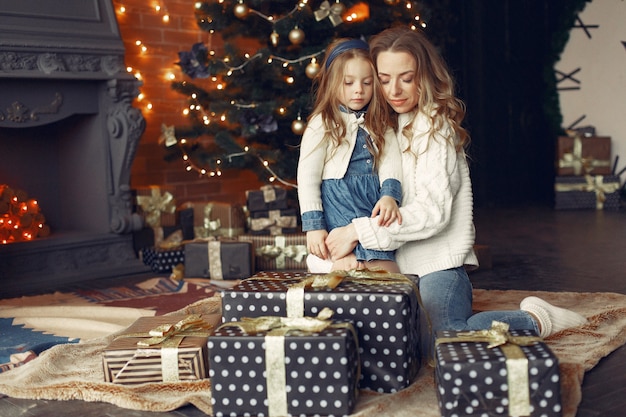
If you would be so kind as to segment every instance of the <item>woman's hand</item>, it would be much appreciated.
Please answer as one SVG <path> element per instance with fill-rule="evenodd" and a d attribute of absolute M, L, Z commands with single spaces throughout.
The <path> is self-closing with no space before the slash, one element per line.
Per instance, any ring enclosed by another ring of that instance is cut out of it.
<path fill-rule="evenodd" d="M 358 243 L 358 236 L 353 224 L 349 224 L 345 226 L 336 228 L 331 231 L 326 239 L 326 245 L 330 253 L 331 259 L 341 259 L 351 253 Z"/>

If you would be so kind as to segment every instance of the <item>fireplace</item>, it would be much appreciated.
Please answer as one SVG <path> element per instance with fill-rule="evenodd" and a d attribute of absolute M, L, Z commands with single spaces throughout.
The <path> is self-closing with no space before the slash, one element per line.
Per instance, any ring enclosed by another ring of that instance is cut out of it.
<path fill-rule="evenodd" d="M 49 236 L 29 241 L 0 245 L 0 295 L 48 289 L 75 282 L 142 272 L 147 269 L 137 258 L 132 246 L 132 232 L 143 225 L 134 212 L 130 186 L 130 172 L 136 148 L 145 127 L 144 117 L 131 103 L 138 93 L 139 82 L 124 70 L 124 50 L 111 0 L 23 0 L 18 2 L 0 1 L 0 183 L 24 191 L 37 200 L 51 232 Z"/>

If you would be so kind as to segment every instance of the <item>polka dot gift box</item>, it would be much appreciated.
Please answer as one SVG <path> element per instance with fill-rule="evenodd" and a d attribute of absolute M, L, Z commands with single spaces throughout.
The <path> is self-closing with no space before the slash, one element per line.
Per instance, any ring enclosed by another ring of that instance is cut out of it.
<path fill-rule="evenodd" d="M 298 315 L 315 316 L 326 306 L 335 312 L 334 318 L 353 322 L 358 333 L 361 364 L 360 387 L 383 393 L 396 392 L 409 386 L 416 376 L 420 366 L 418 303 L 414 285 L 404 275 L 405 282 L 387 282 L 383 279 L 344 279 L 336 288 L 320 287 L 305 288 L 299 285 L 310 275 L 303 273 L 279 272 L 261 272 L 233 287 L 222 291 L 222 313 L 224 322 L 241 320 L 242 317 L 255 317 L 269 315 L 294 317 Z"/>
<path fill-rule="evenodd" d="M 533 331 L 508 331 L 508 324 L 494 322 L 490 330 L 469 332 L 442 331 L 437 333 L 435 377 L 440 408 L 442 417 L 497 416 L 517 416 L 550 417 L 561 416 L 559 361 L 548 347 Z"/>
<path fill-rule="evenodd" d="M 287 323 L 282 327 L 283 317 L 262 317 L 259 324 L 252 321 L 239 322 L 240 327 L 231 322 L 223 324 L 209 337 L 211 392 L 214 417 L 235 416 L 349 416 L 355 404 L 358 390 L 359 363 L 356 332 L 349 322 L 328 321 L 321 328 L 313 329 Z M 278 324 L 279 328 L 274 328 L 274 324 L 267 325 L 270 320 Z"/>

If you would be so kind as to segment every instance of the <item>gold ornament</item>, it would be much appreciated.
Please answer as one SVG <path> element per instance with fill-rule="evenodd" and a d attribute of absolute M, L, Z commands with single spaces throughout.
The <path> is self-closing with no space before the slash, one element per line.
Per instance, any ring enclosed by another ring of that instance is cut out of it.
<path fill-rule="evenodd" d="M 242 19 L 246 17 L 249 13 L 249 9 L 247 5 L 246 6 L 243 2 L 239 2 L 234 8 L 234 15 L 238 18 Z"/>
<path fill-rule="evenodd" d="M 275 30 L 271 33 L 270 38 L 271 44 L 275 47 L 277 47 L 279 42 L 279 35 Z"/>
<path fill-rule="evenodd" d="M 299 115 L 298 118 L 292 122 L 291 128 L 293 133 L 297 135 L 302 135 L 304 132 L 306 125 L 306 124 Z"/>
<path fill-rule="evenodd" d="M 320 65 L 315 61 L 313 61 L 306 66 L 305 71 L 306 76 L 310 79 L 314 79 L 316 77 L 320 70 Z"/>
<path fill-rule="evenodd" d="M 297 45 L 301 44 L 304 40 L 305 38 L 305 34 L 303 30 L 297 27 L 294 28 L 294 29 L 290 31 L 289 35 L 289 39 L 292 44 Z"/>

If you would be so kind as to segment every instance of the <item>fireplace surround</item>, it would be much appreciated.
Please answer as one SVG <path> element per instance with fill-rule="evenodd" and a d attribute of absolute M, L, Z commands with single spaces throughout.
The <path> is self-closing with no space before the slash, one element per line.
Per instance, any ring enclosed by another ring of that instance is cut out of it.
<path fill-rule="evenodd" d="M 140 111 L 131 105 L 141 83 L 125 71 L 123 46 L 111 0 L 28 0 L 14 1 L 0 0 L 0 183 L 24 191 L 37 200 L 51 230 L 50 236 L 29 241 L 0 245 L 0 296 L 49 289 L 76 282 L 143 272 L 147 269 L 138 259 L 132 246 L 132 232 L 142 226 L 141 218 L 133 211 L 133 200 L 130 185 L 130 172 L 136 149 L 145 127 L 145 121 Z"/>

